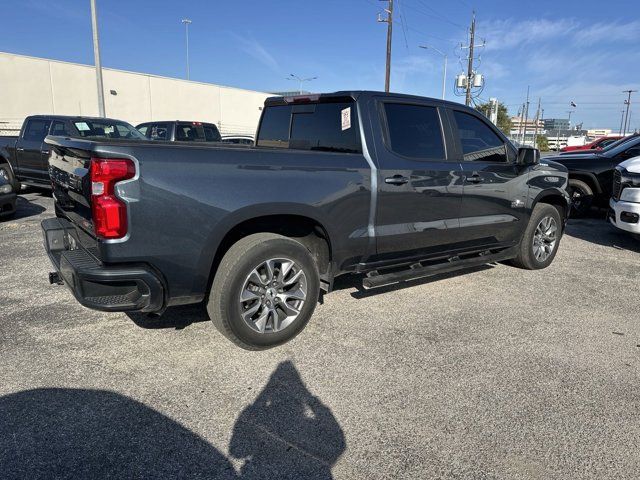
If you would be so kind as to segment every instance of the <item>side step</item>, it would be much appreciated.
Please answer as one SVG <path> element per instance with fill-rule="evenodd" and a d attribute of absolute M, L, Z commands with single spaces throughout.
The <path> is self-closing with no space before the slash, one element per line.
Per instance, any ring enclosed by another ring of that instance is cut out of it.
<path fill-rule="evenodd" d="M 469 258 L 463 259 L 455 257 L 446 262 L 425 266 L 419 263 L 412 265 L 407 269 L 384 274 L 381 274 L 377 271 L 369 272 L 363 282 L 364 289 L 370 289 L 388 285 L 427 277 L 467 268 L 471 268 L 491 263 L 507 260 L 515 257 L 516 253 L 514 248 L 509 248 L 496 253 L 483 253 Z"/>

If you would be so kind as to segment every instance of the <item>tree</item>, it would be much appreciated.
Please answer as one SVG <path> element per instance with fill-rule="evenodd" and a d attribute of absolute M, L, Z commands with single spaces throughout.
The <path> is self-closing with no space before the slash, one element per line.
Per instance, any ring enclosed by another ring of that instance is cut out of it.
<path fill-rule="evenodd" d="M 506 135 L 510 135 L 510 131 L 512 127 L 512 123 L 506 106 L 502 103 L 498 103 L 498 107 L 497 124 L 498 128 Z M 484 103 L 476 105 L 476 109 L 485 115 L 485 116 L 490 117 L 491 105 L 488 101 L 487 103 Z"/>
<path fill-rule="evenodd" d="M 539 135 L 536 137 L 537 147 L 541 152 L 545 152 L 549 151 L 548 140 L 546 136 L 542 135 Z"/>

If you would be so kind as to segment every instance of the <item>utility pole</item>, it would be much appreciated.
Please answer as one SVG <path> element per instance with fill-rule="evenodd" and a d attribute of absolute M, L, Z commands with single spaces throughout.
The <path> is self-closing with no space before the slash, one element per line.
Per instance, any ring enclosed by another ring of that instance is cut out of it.
<path fill-rule="evenodd" d="M 624 121 L 625 109 L 622 109 L 621 112 L 621 120 L 619 132 L 621 136 L 622 135 L 623 125 Z"/>
<path fill-rule="evenodd" d="M 93 38 L 94 58 L 96 74 L 98 99 L 98 109 L 100 117 L 105 117 L 105 107 L 102 72 L 99 43 L 99 38 L 97 16 L 97 11 L 96 0 L 91 0 L 91 10 L 92 26 Z"/>
<path fill-rule="evenodd" d="M 378 22 L 383 23 L 387 23 L 387 36 L 386 63 L 385 86 L 385 92 L 389 93 L 390 89 L 390 79 L 391 59 L 392 41 L 393 19 L 393 0 L 385 0 L 388 1 L 388 8 L 385 10 L 387 14 L 387 18 L 383 19 L 379 13 L 378 18 Z"/>
<path fill-rule="evenodd" d="M 185 18 L 186 19 L 182 19 L 182 23 L 185 25 L 186 37 L 186 79 L 190 81 L 190 76 L 189 53 L 189 25 L 193 22 L 189 19 Z"/>
<path fill-rule="evenodd" d="M 628 125 L 629 110 L 631 102 L 631 94 L 637 92 L 637 90 L 627 90 L 622 92 L 628 94 L 628 98 L 625 102 L 626 106 L 626 111 L 625 115 L 624 128 L 622 135 L 625 137 Z"/>
<path fill-rule="evenodd" d="M 469 51 L 468 64 L 467 77 L 466 94 L 465 105 L 470 107 L 471 101 L 471 91 L 473 79 L 473 67 L 474 53 L 475 31 L 475 11 L 473 11 L 471 24 L 470 31 L 470 40 Z"/>
<path fill-rule="evenodd" d="M 533 141 L 533 148 L 537 148 L 538 125 L 540 118 L 541 102 L 541 98 L 539 97 L 535 120 L 534 136 Z"/>
<path fill-rule="evenodd" d="M 527 132 L 528 114 L 530 102 L 529 99 L 530 90 L 530 86 L 528 86 L 527 91 L 527 95 L 523 110 L 524 115 L 524 125 L 522 137 L 522 142 L 521 142 L 524 146 Z"/>

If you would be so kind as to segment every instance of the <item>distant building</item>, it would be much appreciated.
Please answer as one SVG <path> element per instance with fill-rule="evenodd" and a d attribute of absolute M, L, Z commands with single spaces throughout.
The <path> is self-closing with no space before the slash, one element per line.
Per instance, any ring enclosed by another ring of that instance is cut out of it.
<path fill-rule="evenodd" d="M 265 99 L 273 94 L 206 83 L 133 72 L 103 68 L 106 115 L 136 124 L 156 120 L 189 120 L 215 123 L 223 134 L 254 134 L 256 129 Z M 11 134 L 18 130 L 26 116 L 37 114 L 48 114 L 98 116 L 98 106 L 95 68 L 91 66 L 0 52 L 0 133 Z"/>
<path fill-rule="evenodd" d="M 512 127 L 509 133 L 511 138 L 523 144 L 531 146 L 534 144 L 534 138 L 536 134 L 542 134 L 544 130 L 544 123 L 541 119 L 536 122 L 535 118 L 526 119 L 518 116 L 511 117 Z"/>
<path fill-rule="evenodd" d="M 569 119 L 562 119 L 550 118 L 548 119 L 544 119 L 543 124 L 544 122 L 544 129 L 548 131 L 559 130 L 570 130 Z"/>
<path fill-rule="evenodd" d="M 608 136 L 612 134 L 612 129 L 591 129 L 587 130 L 587 136 L 592 137 L 599 137 Z"/>

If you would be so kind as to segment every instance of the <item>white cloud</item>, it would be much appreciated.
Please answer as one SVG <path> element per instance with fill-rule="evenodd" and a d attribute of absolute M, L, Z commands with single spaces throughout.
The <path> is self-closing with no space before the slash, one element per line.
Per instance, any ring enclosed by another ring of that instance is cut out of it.
<path fill-rule="evenodd" d="M 543 19 L 532 19 L 519 21 L 512 19 L 496 20 L 479 23 L 479 28 L 480 36 L 485 35 L 486 41 L 486 50 L 502 50 L 514 48 L 522 45 L 541 42 L 566 36 L 576 29 L 578 25 L 574 20 L 568 19 L 553 20 Z"/>
<path fill-rule="evenodd" d="M 612 22 L 608 23 L 597 23 L 581 29 L 575 32 L 574 39 L 576 44 L 587 46 L 595 45 L 599 43 L 624 42 L 637 42 L 640 37 L 640 21 L 637 20 L 625 23 Z"/>
<path fill-rule="evenodd" d="M 281 70 L 278 63 L 273 55 L 269 52 L 266 49 L 260 42 L 250 36 L 244 37 L 235 33 L 230 33 L 237 41 L 240 45 L 240 49 L 274 71 L 279 73 Z"/>

